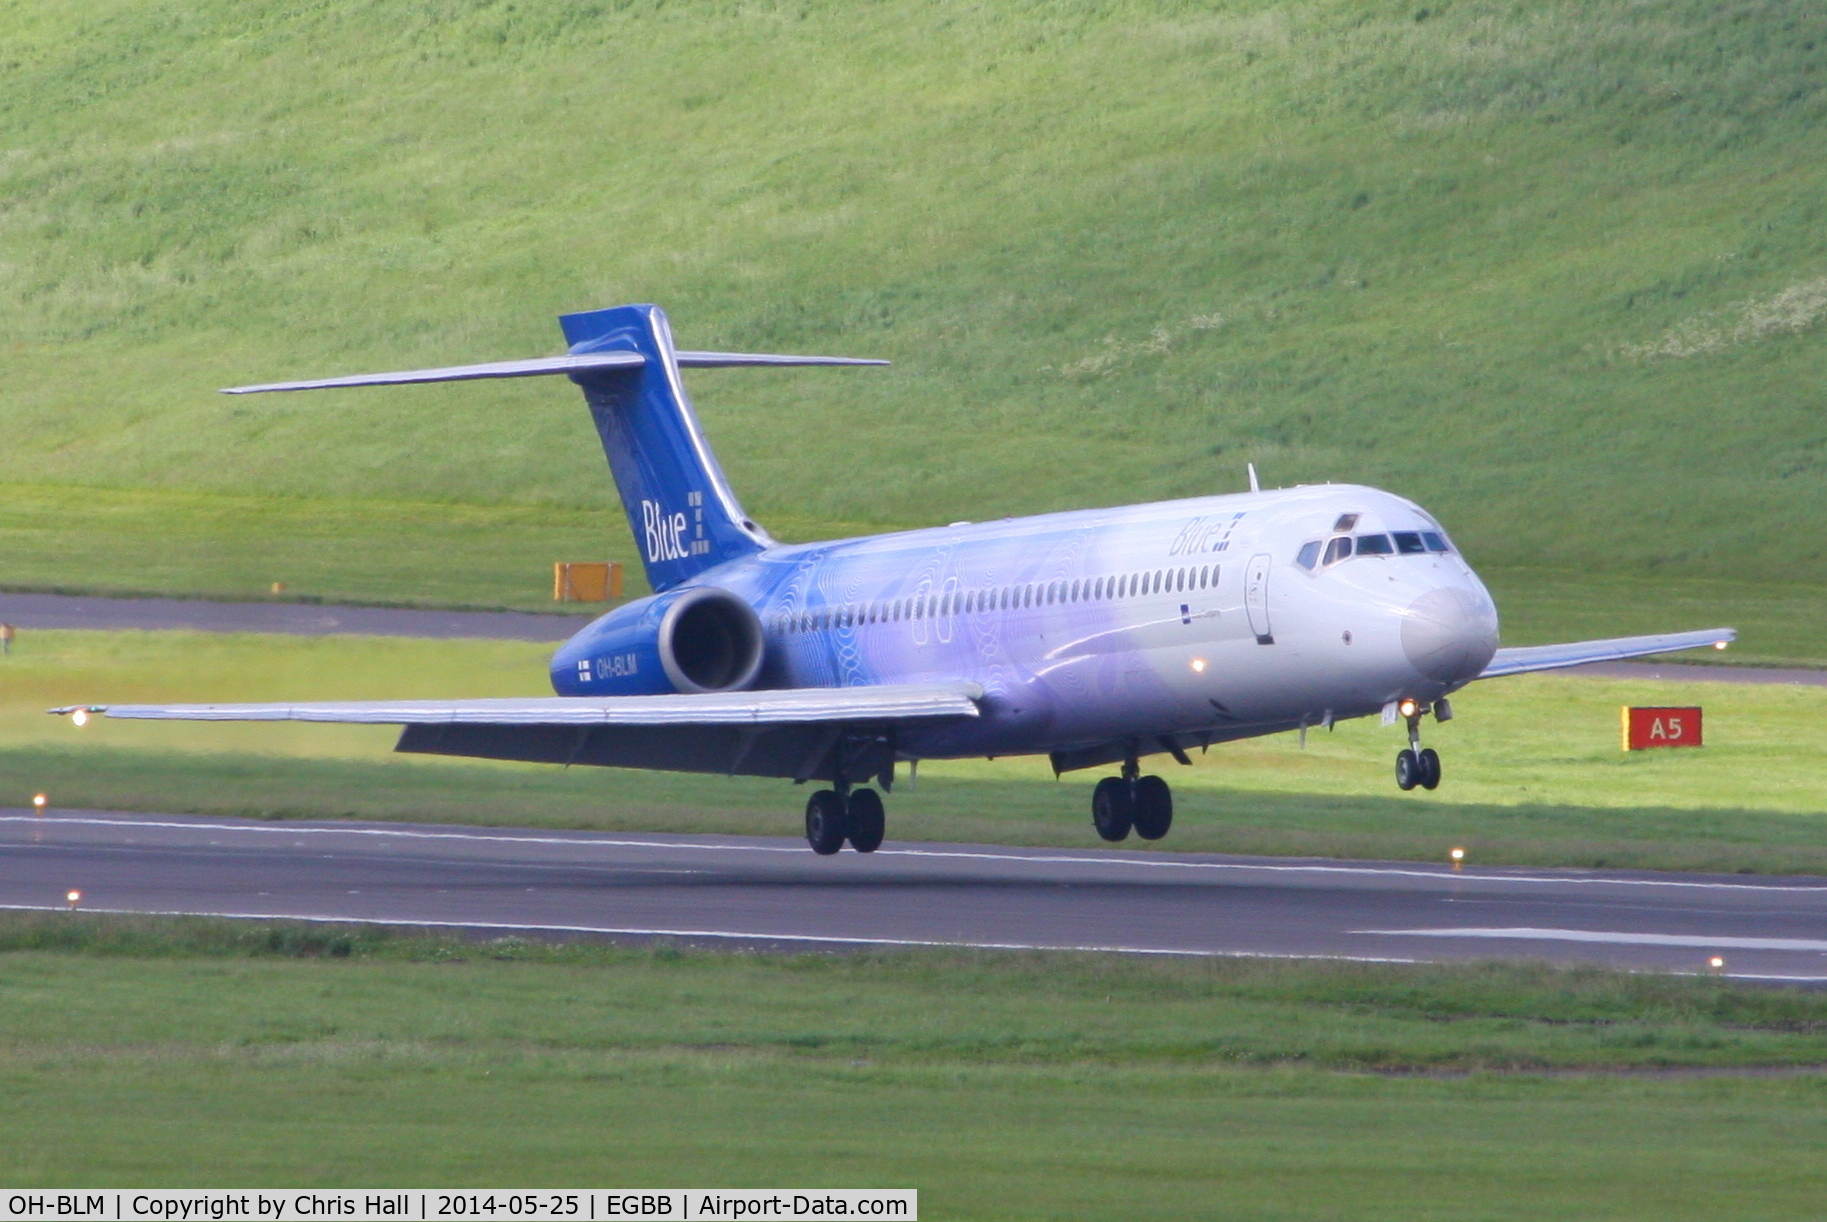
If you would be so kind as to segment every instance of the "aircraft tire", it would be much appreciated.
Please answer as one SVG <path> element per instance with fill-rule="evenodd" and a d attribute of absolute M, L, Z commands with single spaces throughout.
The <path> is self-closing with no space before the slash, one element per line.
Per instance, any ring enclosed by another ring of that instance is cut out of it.
<path fill-rule="evenodd" d="M 1167 782 L 1159 776 L 1151 775 L 1139 778 L 1134 786 L 1132 823 L 1136 834 L 1145 840 L 1154 841 L 1163 838 L 1171 828 L 1173 816 L 1171 791 Z"/>
<path fill-rule="evenodd" d="M 1442 774 L 1441 762 L 1437 752 L 1431 748 L 1425 748 L 1420 753 L 1418 761 L 1421 768 L 1420 784 L 1426 789 L 1432 791 L 1438 787 Z"/>
<path fill-rule="evenodd" d="M 1126 839 L 1132 827 L 1134 804 L 1128 784 L 1119 777 L 1107 777 L 1099 781 L 1094 791 L 1092 805 L 1093 824 L 1098 834 L 1105 841 L 1115 843 Z"/>
<path fill-rule="evenodd" d="M 873 789 L 864 788 L 851 791 L 848 801 L 848 839 L 855 852 L 872 853 L 882 844 L 885 836 L 885 809 L 880 795 Z"/>
<path fill-rule="evenodd" d="M 807 841 L 814 852 L 820 855 L 835 855 L 843 846 L 848 830 L 844 800 L 833 790 L 819 790 L 812 794 L 807 803 L 805 820 Z"/>
<path fill-rule="evenodd" d="M 1397 784 L 1402 791 L 1411 791 L 1422 781 L 1421 764 L 1414 750 L 1405 748 L 1397 754 L 1395 768 Z"/>

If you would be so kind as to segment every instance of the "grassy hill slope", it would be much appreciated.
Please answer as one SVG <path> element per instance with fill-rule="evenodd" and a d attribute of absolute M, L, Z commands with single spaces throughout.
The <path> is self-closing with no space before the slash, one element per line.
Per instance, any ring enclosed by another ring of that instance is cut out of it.
<path fill-rule="evenodd" d="M 374 502 L 373 529 L 350 552 L 392 542 L 388 504 L 442 502 L 581 510 L 614 504 L 599 451 L 571 387 L 546 381 L 242 400 L 211 393 L 235 382 L 556 352 L 555 312 L 635 299 L 664 303 L 684 344 L 886 355 L 889 371 L 700 373 L 692 384 L 713 439 L 751 511 L 814 534 L 821 523 L 908 524 L 1236 489 L 1252 459 L 1270 484 L 1350 479 L 1399 489 L 1434 508 L 1480 565 L 1810 585 L 1826 581 L 1827 443 L 1820 402 L 1827 346 L 1827 13 L 1803 0 L 1525 5 L 1473 2 L 880 4 L 387 0 L 340 3 L 0 0 L 0 436 L 0 484 L 137 490 L 156 517 L 158 491 Z"/>

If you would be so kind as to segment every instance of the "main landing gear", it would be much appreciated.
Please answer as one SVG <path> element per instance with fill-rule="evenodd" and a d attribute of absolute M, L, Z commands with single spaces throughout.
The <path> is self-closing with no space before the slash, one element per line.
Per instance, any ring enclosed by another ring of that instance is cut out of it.
<path fill-rule="evenodd" d="M 1426 707 L 1412 700 L 1404 700 L 1398 707 L 1406 722 L 1410 746 L 1398 753 L 1395 766 L 1396 780 L 1400 790 L 1410 791 L 1418 786 L 1431 791 L 1439 785 L 1442 774 L 1441 761 L 1436 751 L 1431 748 L 1422 748 L 1420 744 L 1419 724 Z M 1450 718 L 1450 711 L 1444 716 L 1436 715 L 1440 721 Z"/>
<path fill-rule="evenodd" d="M 822 855 L 837 854 L 847 839 L 855 851 L 869 854 L 881 846 L 885 835 L 885 809 L 880 795 L 871 788 L 851 789 L 819 790 L 812 794 L 807 803 L 805 819 L 806 839 L 815 853 Z"/>
<path fill-rule="evenodd" d="M 1140 776 L 1136 759 L 1132 757 L 1125 762 L 1121 777 L 1105 777 L 1094 788 L 1092 804 L 1093 823 L 1100 837 L 1109 843 L 1125 840 L 1132 829 L 1144 840 L 1159 840 L 1170 831 L 1173 816 L 1171 792 L 1166 781 L 1158 776 Z"/>

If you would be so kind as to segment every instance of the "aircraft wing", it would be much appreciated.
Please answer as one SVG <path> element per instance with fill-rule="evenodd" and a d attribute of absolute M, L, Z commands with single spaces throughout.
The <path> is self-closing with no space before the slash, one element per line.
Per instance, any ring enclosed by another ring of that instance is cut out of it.
<path fill-rule="evenodd" d="M 1736 632 L 1730 627 L 1689 632 L 1605 639 L 1550 645 L 1498 649 L 1492 660 L 1477 678 L 1482 679 L 1571 667 L 1593 662 L 1613 661 L 1718 645 L 1735 640 Z"/>
<path fill-rule="evenodd" d="M 869 686 L 620 697 L 550 697 L 497 699 L 324 702 L 317 703 L 76 705 L 50 710 L 55 714 L 100 713 L 115 719 L 209 721 L 295 721 L 416 726 L 562 726 L 567 727 L 776 726 L 978 716 L 983 689 L 973 682 Z"/>

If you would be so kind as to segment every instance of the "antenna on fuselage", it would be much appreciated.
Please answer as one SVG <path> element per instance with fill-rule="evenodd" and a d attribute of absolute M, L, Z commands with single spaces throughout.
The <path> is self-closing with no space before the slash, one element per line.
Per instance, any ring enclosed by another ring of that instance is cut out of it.
<path fill-rule="evenodd" d="M 1251 492 L 1256 493 L 1261 491 L 1256 470 L 1252 461 L 1246 464 Z"/>

